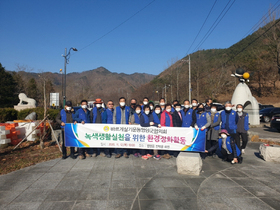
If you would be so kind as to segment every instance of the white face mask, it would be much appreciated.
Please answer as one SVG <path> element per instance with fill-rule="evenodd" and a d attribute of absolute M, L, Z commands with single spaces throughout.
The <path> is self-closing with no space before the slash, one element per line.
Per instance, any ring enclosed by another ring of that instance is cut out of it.
<path fill-rule="evenodd" d="M 70 111 L 72 107 L 66 107 L 66 110 Z"/>
<path fill-rule="evenodd" d="M 155 110 L 155 113 L 158 114 L 162 111 L 159 110 Z"/>
<path fill-rule="evenodd" d="M 138 114 L 142 111 L 140 110 L 139 110 L 134 111 Z"/>
<path fill-rule="evenodd" d="M 188 105 L 184 105 L 184 106 L 187 110 L 190 106 Z"/>
<path fill-rule="evenodd" d="M 120 106 L 123 106 L 121 107 L 125 106 L 125 102 L 120 102 Z"/>
<path fill-rule="evenodd" d="M 196 103 L 192 103 L 192 106 L 195 107 L 199 104 Z"/>
<path fill-rule="evenodd" d="M 241 108 L 237 108 L 238 113 L 239 112 L 242 112 L 244 110 Z"/>
<path fill-rule="evenodd" d="M 150 108 L 152 111 L 154 107 L 152 106 L 150 106 Z"/>
<path fill-rule="evenodd" d="M 222 139 L 223 138 L 227 138 L 227 135 L 225 134 L 221 134 Z"/>
<path fill-rule="evenodd" d="M 145 101 L 144 100 L 143 104 L 146 105 L 149 103 Z"/>
<path fill-rule="evenodd" d="M 105 108 L 105 106 L 103 102 L 101 106 L 103 107 L 101 108 Z"/>
<path fill-rule="evenodd" d="M 160 106 L 164 106 L 166 104 L 164 103 L 160 103 Z"/>
<path fill-rule="evenodd" d="M 82 110 L 83 109 L 86 109 L 87 107 L 87 105 L 81 105 Z"/>
<path fill-rule="evenodd" d="M 151 111 L 145 111 L 145 113 L 147 116 L 150 112 Z"/>
<path fill-rule="evenodd" d="M 99 108 L 101 107 L 101 104 L 96 104 L 96 107 Z"/>
<path fill-rule="evenodd" d="M 211 111 L 213 113 L 214 113 L 218 110 L 212 108 Z"/>
<path fill-rule="evenodd" d="M 179 108 L 175 108 L 175 109 L 178 113 L 181 109 Z"/>
<path fill-rule="evenodd" d="M 171 109 L 166 109 L 167 112 L 171 112 Z"/>
<path fill-rule="evenodd" d="M 233 108 L 231 107 L 225 107 L 226 110 L 229 111 Z"/>

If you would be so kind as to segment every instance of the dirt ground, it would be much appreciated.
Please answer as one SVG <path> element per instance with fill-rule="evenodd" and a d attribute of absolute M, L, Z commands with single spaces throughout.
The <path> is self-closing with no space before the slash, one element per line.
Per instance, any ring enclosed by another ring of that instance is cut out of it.
<path fill-rule="evenodd" d="M 44 149 L 41 149 L 39 145 L 40 141 L 32 142 L 23 142 L 19 147 L 14 150 L 13 151 L 14 146 L 9 146 L 5 148 L 1 148 L 0 151 L 0 175 L 9 173 L 13 171 L 45 161 L 61 157 L 62 156 L 57 144 L 48 140 L 48 141 L 44 142 Z"/>

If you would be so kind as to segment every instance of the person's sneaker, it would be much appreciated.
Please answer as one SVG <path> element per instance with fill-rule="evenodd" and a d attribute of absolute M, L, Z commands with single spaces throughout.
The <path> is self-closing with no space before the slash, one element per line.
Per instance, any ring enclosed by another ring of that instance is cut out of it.
<path fill-rule="evenodd" d="M 85 153 L 86 157 L 91 157 L 93 156 L 87 153 L 86 154 Z"/>
<path fill-rule="evenodd" d="M 86 158 L 82 155 L 79 155 L 79 159 L 81 159 L 81 160 Z"/>
<path fill-rule="evenodd" d="M 106 157 L 105 153 L 104 152 L 100 152 L 100 156 L 102 157 Z"/>
<path fill-rule="evenodd" d="M 149 158 L 152 158 L 153 156 L 149 154 L 145 155 Z"/>
<path fill-rule="evenodd" d="M 95 153 L 93 153 L 91 157 L 96 157 L 98 155 Z"/>
<path fill-rule="evenodd" d="M 171 159 L 170 158 L 169 156 L 171 155 L 165 154 L 161 157 L 167 159 Z"/>
<path fill-rule="evenodd" d="M 242 149 L 242 154 L 245 154 L 245 149 Z"/>
<path fill-rule="evenodd" d="M 149 158 L 148 159 L 147 155 L 143 155 L 141 158 L 145 160 L 148 160 Z"/>
<path fill-rule="evenodd" d="M 137 152 L 136 154 L 135 152 L 134 157 L 138 158 L 139 157 Z"/>
<path fill-rule="evenodd" d="M 72 154 L 69 156 L 73 159 L 76 159 L 76 156 L 73 154 Z"/>
<path fill-rule="evenodd" d="M 157 160 L 160 160 L 161 158 L 161 156 L 159 155 L 155 155 L 153 158 Z"/>
<path fill-rule="evenodd" d="M 120 158 L 121 156 L 121 154 L 117 154 L 116 153 L 115 158 Z"/>
<path fill-rule="evenodd" d="M 123 155 L 125 158 L 129 158 L 129 157 L 127 153 L 125 151 Z"/>
<path fill-rule="evenodd" d="M 109 154 L 106 155 L 107 158 L 111 158 L 111 155 Z"/>
<path fill-rule="evenodd" d="M 67 157 L 68 156 L 64 155 L 63 154 L 62 159 L 66 159 Z"/>

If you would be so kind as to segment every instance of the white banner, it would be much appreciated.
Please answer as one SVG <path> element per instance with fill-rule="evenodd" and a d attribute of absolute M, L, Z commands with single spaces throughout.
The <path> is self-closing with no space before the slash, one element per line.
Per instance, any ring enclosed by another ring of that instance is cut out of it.
<path fill-rule="evenodd" d="M 205 131 L 197 130 L 193 128 L 161 127 L 163 128 L 151 127 L 142 127 L 139 125 L 108 124 L 91 124 L 93 123 L 83 124 L 78 123 L 76 124 L 66 124 L 65 129 L 65 144 L 69 147 L 77 147 L 118 148 L 127 148 L 144 149 L 171 150 L 204 152 L 205 148 Z"/>

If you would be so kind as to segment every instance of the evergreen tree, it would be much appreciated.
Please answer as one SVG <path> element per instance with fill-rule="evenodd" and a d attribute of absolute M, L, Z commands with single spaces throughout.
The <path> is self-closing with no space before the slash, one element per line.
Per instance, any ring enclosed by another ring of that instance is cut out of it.
<path fill-rule="evenodd" d="M 12 107 L 18 103 L 17 95 L 15 93 L 16 83 L 11 74 L 5 70 L 5 69 L 0 62 L 0 86 L 1 84 L 0 93 L 0 106 L 1 108 L 8 107 Z"/>

